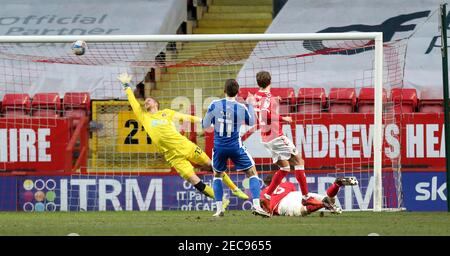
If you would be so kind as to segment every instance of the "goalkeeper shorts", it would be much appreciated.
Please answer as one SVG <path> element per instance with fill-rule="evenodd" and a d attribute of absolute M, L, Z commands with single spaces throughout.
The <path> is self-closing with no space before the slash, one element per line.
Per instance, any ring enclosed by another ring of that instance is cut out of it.
<path fill-rule="evenodd" d="M 206 165 L 210 163 L 210 159 L 207 155 L 201 148 L 194 144 L 193 150 L 187 155 L 183 155 L 179 154 L 170 158 L 170 160 L 166 158 L 168 161 L 171 167 L 173 167 L 183 179 L 187 179 L 195 175 L 194 167 L 191 163 L 199 165 Z"/>

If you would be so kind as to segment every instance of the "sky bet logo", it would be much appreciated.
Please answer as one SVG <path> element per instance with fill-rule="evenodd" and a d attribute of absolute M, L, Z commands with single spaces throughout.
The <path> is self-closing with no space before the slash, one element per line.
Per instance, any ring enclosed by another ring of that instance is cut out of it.
<path fill-rule="evenodd" d="M 446 201 L 447 200 L 445 192 L 446 186 L 446 182 L 442 183 L 439 187 L 438 184 L 438 180 L 436 176 L 433 176 L 431 180 L 431 184 L 430 182 L 422 182 L 418 183 L 415 187 L 416 192 L 418 193 L 415 198 L 418 201 L 425 201 L 429 200 L 433 201 L 440 200 Z"/>

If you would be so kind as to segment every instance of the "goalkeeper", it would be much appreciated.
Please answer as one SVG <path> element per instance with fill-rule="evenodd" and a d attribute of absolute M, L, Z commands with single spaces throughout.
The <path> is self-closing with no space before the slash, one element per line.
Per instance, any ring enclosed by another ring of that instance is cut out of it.
<path fill-rule="evenodd" d="M 169 165 L 175 169 L 183 179 L 189 182 L 198 190 L 209 197 L 214 198 L 214 193 L 212 188 L 206 184 L 195 174 L 193 166 L 191 162 L 201 166 L 204 168 L 211 169 L 211 160 L 201 148 L 180 134 L 175 127 L 173 120 L 180 120 L 194 122 L 201 122 L 200 118 L 193 116 L 182 114 L 170 109 L 159 110 L 159 102 L 150 97 L 146 98 L 144 105 L 145 110 L 141 108 L 139 102 L 137 101 L 131 88 L 131 76 L 126 73 L 121 73 L 118 78 L 124 87 L 130 104 L 134 113 L 152 140 L 152 142 L 164 156 Z M 227 175 L 223 179 L 224 183 L 229 187 L 234 195 L 246 201 L 249 197 L 236 186 Z"/>

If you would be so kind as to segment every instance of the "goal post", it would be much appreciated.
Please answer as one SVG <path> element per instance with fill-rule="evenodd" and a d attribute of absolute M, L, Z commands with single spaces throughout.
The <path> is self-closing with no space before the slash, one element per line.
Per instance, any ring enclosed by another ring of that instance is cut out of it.
<path fill-rule="evenodd" d="M 51 45 L 45 55 L 52 57 L 51 61 L 43 61 L 29 56 L 40 55 L 36 52 L 15 55 L 6 48 L 0 48 L 0 58 L 23 61 L 36 62 L 89 65 L 101 66 L 108 65 L 107 60 L 117 58 L 119 62 L 127 62 L 125 66 L 113 62 L 116 74 L 123 71 L 136 66 L 146 68 L 155 66 L 154 60 L 147 62 L 145 58 L 164 49 L 169 42 L 184 43 L 223 42 L 224 44 L 236 42 L 253 42 L 247 45 L 235 45 L 229 53 L 225 47 L 216 49 L 220 54 L 207 52 L 200 57 L 191 57 L 192 53 L 188 52 L 185 56 L 172 59 L 172 63 L 162 67 L 194 67 L 203 72 L 223 72 L 218 75 L 221 81 L 225 78 L 240 78 L 238 77 L 228 77 L 230 70 L 225 71 L 207 70 L 208 65 L 225 65 L 231 63 L 245 66 L 235 66 L 242 72 L 255 72 L 266 64 L 252 64 L 252 68 L 245 70 L 246 61 L 245 54 L 237 53 L 241 47 L 253 48 L 248 55 L 252 56 L 258 61 L 263 62 L 274 59 L 280 63 L 277 69 L 282 73 L 278 76 L 283 77 L 283 72 L 293 72 L 285 76 L 300 76 L 308 71 L 308 65 L 311 59 L 302 60 L 300 66 L 304 66 L 304 71 L 295 66 L 294 71 L 290 71 L 290 59 L 310 58 L 312 54 L 299 52 L 287 57 L 283 51 L 270 52 L 272 45 L 268 44 L 259 48 L 253 44 L 261 42 L 272 42 L 276 44 L 280 42 L 331 41 L 356 41 L 351 43 L 336 44 L 336 52 L 323 53 L 317 50 L 314 55 L 328 55 L 332 57 L 342 51 L 357 51 L 361 48 L 365 51 L 373 51 L 373 58 L 367 62 L 370 69 L 369 80 L 373 81 L 372 85 L 374 90 L 373 133 L 373 163 L 365 164 L 371 169 L 369 175 L 373 176 L 373 192 L 372 197 L 373 211 L 382 211 L 386 207 L 383 202 L 386 197 L 383 193 L 383 151 L 384 129 L 383 124 L 384 112 L 384 83 L 386 79 L 382 69 L 386 68 L 383 59 L 385 54 L 383 50 L 383 34 L 379 32 L 358 33 L 291 33 L 269 34 L 226 34 L 196 35 L 134 35 L 80 36 L 76 35 L 64 36 L 0 36 L 0 45 L 5 44 L 70 44 L 78 40 L 84 40 L 88 46 L 87 55 L 89 55 L 91 45 L 106 43 L 112 45 L 104 48 L 111 49 L 111 55 L 94 50 L 97 59 L 82 62 L 83 56 L 78 56 L 79 62 L 72 62 L 71 57 L 63 56 L 52 56 Z M 132 161 L 132 152 L 121 152 L 115 149 L 104 153 L 108 157 L 122 154 L 114 163 L 119 163 L 120 175 L 134 175 L 133 171 L 129 172 L 123 159 L 127 157 Z M 159 43 L 149 50 L 150 55 L 138 58 L 128 58 L 126 54 L 137 55 L 133 48 L 128 46 L 136 43 Z M 116 112 L 112 115 L 105 116 L 104 120 L 116 120 L 122 117 L 116 117 L 117 113 L 127 111 L 127 106 L 122 103 L 100 103 L 92 105 L 98 108 L 104 106 L 114 108 Z M 184 95 L 176 93 L 192 89 L 189 82 L 179 80 L 178 86 L 172 94 L 162 99 L 168 101 Z M 98 165 L 100 161 L 95 154 L 91 159 L 89 168 L 92 174 L 101 169 Z M 97 152 L 102 142 L 98 140 L 98 136 L 94 134 L 95 142 L 94 148 Z M 221 94 L 204 93 L 203 98 L 210 97 L 221 97 Z M 111 129 L 111 136 L 117 136 L 116 127 L 112 125 L 106 129 Z M 204 75 L 197 79 L 199 83 L 208 83 Z M 7 72 L 6 64 L 0 64 L 0 72 Z M 111 75 L 109 88 L 115 83 L 115 76 Z M 254 76 L 244 77 L 242 81 L 254 79 Z M 105 93 L 105 99 L 116 98 Z M 194 70 L 189 79 L 196 79 Z M 143 163 L 137 162 L 137 168 L 142 168 Z M 270 166 L 269 160 L 265 159 L 265 166 Z M 191 51 L 200 51 L 201 45 Z M 293 47 L 285 52 L 296 51 Z M 0 95 L 9 92 L 6 88 Z M 361 162 L 370 161 L 361 157 Z M 287 49 L 291 46 L 279 44 Z M 247 83 L 240 83 L 242 87 L 246 87 Z M 191 61 L 190 57 L 194 58 L 197 62 Z M 170 74 L 175 77 L 180 74 Z M 204 114 L 200 108 L 200 115 Z M 299 84 L 300 87 L 308 85 Z M 96 111 L 95 118 L 99 116 Z M 170 107 L 168 103 L 164 106 Z"/>

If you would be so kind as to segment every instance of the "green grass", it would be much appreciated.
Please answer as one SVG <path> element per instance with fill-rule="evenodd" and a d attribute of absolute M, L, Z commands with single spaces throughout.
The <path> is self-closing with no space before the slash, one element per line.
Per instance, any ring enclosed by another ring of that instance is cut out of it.
<path fill-rule="evenodd" d="M 262 235 L 293 235 L 297 236 L 304 235 L 335 235 L 344 236 L 349 235 L 366 236 L 370 233 L 377 233 L 383 236 L 390 235 L 408 236 L 413 235 L 450 235 L 450 214 L 444 212 L 438 213 L 386 212 L 381 213 L 365 212 L 345 212 L 341 215 L 331 215 L 327 213 L 322 217 L 316 214 L 304 218 L 275 216 L 271 218 L 263 218 L 251 215 L 249 211 L 228 211 L 225 217 L 218 219 L 211 217 L 212 212 L 150 211 L 152 212 L 75 212 L 43 213 L 16 213 L 0 212 L 0 235 L 49 235 L 64 236 L 70 233 L 77 233 L 82 236 L 89 235 L 118 235 L 129 236 L 142 235 L 149 236 L 200 235 L 204 236 L 215 235 Z"/>

